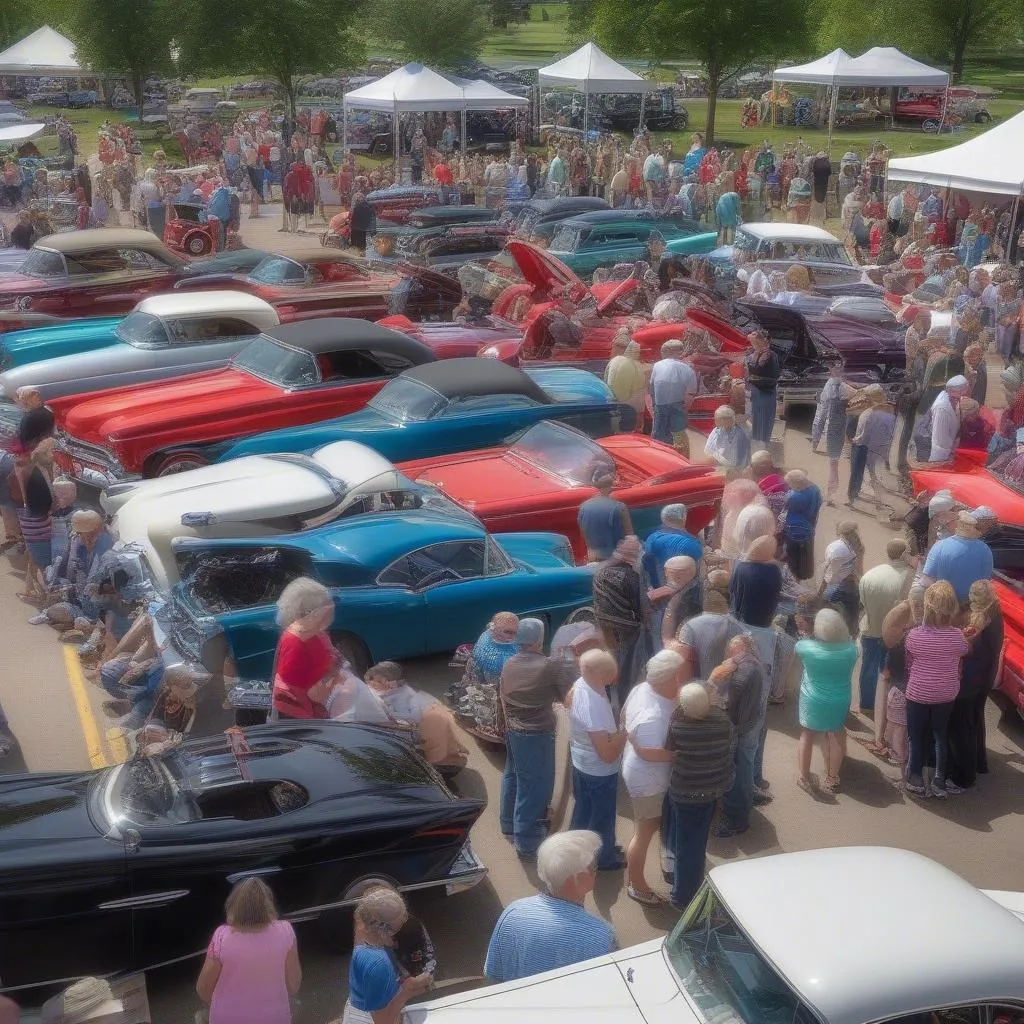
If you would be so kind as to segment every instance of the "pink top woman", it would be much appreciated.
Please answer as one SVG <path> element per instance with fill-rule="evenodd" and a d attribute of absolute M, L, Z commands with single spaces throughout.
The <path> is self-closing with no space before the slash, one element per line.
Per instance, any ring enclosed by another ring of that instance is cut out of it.
<path fill-rule="evenodd" d="M 209 1024 L 290 1024 L 291 1014 L 285 968 L 287 954 L 297 943 L 292 926 L 284 920 L 275 920 L 259 931 L 242 931 L 227 925 L 218 926 L 212 937 L 206 954 L 220 963 L 220 970 L 210 1004 Z"/>

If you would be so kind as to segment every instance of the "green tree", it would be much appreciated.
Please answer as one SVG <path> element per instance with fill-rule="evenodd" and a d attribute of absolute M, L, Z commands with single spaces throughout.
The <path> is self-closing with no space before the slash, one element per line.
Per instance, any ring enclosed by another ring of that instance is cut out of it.
<path fill-rule="evenodd" d="M 360 0 L 246 0 L 242 3 L 226 4 L 221 0 L 177 0 L 178 28 L 175 40 L 179 50 L 179 64 L 182 71 L 194 74 L 266 74 L 274 77 L 285 91 L 291 113 L 295 114 L 297 77 L 308 73 L 325 72 L 359 59 L 360 47 L 350 30 L 362 5 Z"/>
<path fill-rule="evenodd" d="M 697 58 L 703 66 L 708 84 L 708 102 L 705 140 L 709 145 L 714 139 L 717 91 L 722 84 L 754 62 L 802 53 L 806 44 L 807 13 L 805 0 L 692 0 L 596 0 L 593 6 L 591 28 L 598 41 L 613 52 L 634 55 L 644 53 L 659 59 L 687 55 Z"/>
<path fill-rule="evenodd" d="M 173 69 L 171 45 L 175 21 L 173 0 L 66 0 L 62 22 L 70 38 L 76 43 L 76 58 L 94 71 L 125 74 L 130 79 L 138 105 L 140 124 L 144 99 L 144 81 L 151 74 L 162 74 Z"/>
<path fill-rule="evenodd" d="M 376 0 L 366 18 L 367 30 L 380 45 L 386 46 L 404 61 L 415 61 L 435 67 L 450 68 L 479 55 L 490 29 L 490 5 L 484 0 Z"/>
<path fill-rule="evenodd" d="M 41 26 L 46 20 L 46 14 L 38 0 L 1 0 L 0 5 L 0 51 L 14 44 Z"/>

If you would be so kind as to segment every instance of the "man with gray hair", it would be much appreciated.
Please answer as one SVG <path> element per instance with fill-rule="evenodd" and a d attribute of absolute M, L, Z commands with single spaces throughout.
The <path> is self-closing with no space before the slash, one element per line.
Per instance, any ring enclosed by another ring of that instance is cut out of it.
<path fill-rule="evenodd" d="M 957 375 L 948 380 L 943 391 L 936 398 L 929 412 L 931 424 L 930 450 L 927 461 L 932 463 L 949 461 L 952 457 L 960 427 L 960 421 L 957 409 L 961 399 L 969 393 L 970 385 L 965 376 Z"/>
<path fill-rule="evenodd" d="M 556 720 L 552 704 L 564 702 L 574 683 L 574 665 L 570 662 L 546 657 L 543 653 L 544 623 L 537 618 L 522 618 L 515 639 L 519 651 L 504 664 L 500 678 L 499 720 L 503 719 L 507 750 L 501 790 L 499 816 L 502 833 L 513 841 L 518 855 L 524 860 L 533 861 L 547 830 L 545 819 L 554 789 Z"/>
<path fill-rule="evenodd" d="M 670 339 L 661 346 L 661 359 L 652 366 L 649 383 L 653 406 L 653 424 L 651 437 L 671 446 L 676 446 L 685 435 L 688 422 L 688 410 L 692 396 L 698 391 L 698 379 L 692 367 L 682 359 L 685 351 L 684 341 L 677 339 Z"/>
<path fill-rule="evenodd" d="M 690 557 L 698 567 L 703 556 L 703 546 L 700 540 L 688 532 L 686 526 L 688 511 L 683 503 L 675 503 L 663 507 L 661 513 L 661 525 L 649 535 L 644 545 L 643 566 L 649 586 L 656 590 L 666 586 L 665 566 L 669 559 L 681 556 Z M 683 599 L 681 613 L 683 617 L 694 614 L 699 610 L 700 594 L 697 580 L 699 573 L 695 573 Z M 650 596 L 654 602 L 672 594 L 652 592 Z"/>
<path fill-rule="evenodd" d="M 587 545 L 588 562 L 601 562 L 611 557 L 617 545 L 623 538 L 632 534 L 633 530 L 628 508 L 623 502 L 611 497 L 615 482 L 615 473 L 602 470 L 598 470 L 593 482 L 598 493 L 582 503 L 578 512 L 578 524 L 583 538 Z"/>
<path fill-rule="evenodd" d="M 497 921 L 489 943 L 484 969 L 485 975 L 494 982 L 514 981 L 611 953 L 617 944 L 611 925 L 583 909 L 584 901 L 594 886 L 600 837 L 592 831 L 576 830 L 553 835 L 542 843 L 537 854 L 537 873 L 546 891 L 515 901 L 507 906 Z"/>

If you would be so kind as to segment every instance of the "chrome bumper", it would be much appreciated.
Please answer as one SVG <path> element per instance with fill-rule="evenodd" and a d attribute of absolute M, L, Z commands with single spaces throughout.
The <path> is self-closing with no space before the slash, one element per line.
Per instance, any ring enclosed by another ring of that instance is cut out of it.
<path fill-rule="evenodd" d="M 470 889 L 477 885 L 487 876 L 488 870 L 472 848 L 471 841 L 467 840 L 451 868 L 445 881 L 445 887 L 446 895 L 450 895 Z"/>
<path fill-rule="evenodd" d="M 89 486 L 102 490 L 115 483 L 128 482 L 141 479 L 141 475 L 127 472 L 112 454 L 101 446 L 84 443 L 58 430 L 55 440 L 54 454 L 57 464 L 74 479 Z"/>

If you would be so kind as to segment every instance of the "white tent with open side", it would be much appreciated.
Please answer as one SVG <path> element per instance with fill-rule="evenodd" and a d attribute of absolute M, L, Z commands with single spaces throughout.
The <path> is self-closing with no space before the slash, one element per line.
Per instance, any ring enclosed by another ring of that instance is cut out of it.
<path fill-rule="evenodd" d="M 423 111 L 453 111 L 462 109 L 464 101 L 462 88 L 422 64 L 410 63 L 373 82 L 345 94 L 343 101 L 344 109 L 365 109 L 390 112 Z"/>
<path fill-rule="evenodd" d="M 24 123 L 10 126 L 0 127 L 0 146 L 20 145 L 36 137 L 44 132 L 46 127 L 45 123 L 34 122 L 30 123 Z"/>
<path fill-rule="evenodd" d="M 842 73 L 853 58 L 842 48 L 836 48 L 832 52 L 809 63 L 776 69 L 773 77 L 777 81 L 831 86 L 836 83 L 838 75 Z"/>
<path fill-rule="evenodd" d="M 89 72 L 79 64 L 75 57 L 75 46 L 73 42 L 49 26 L 45 25 L 0 53 L 0 75 L 78 77 Z"/>

